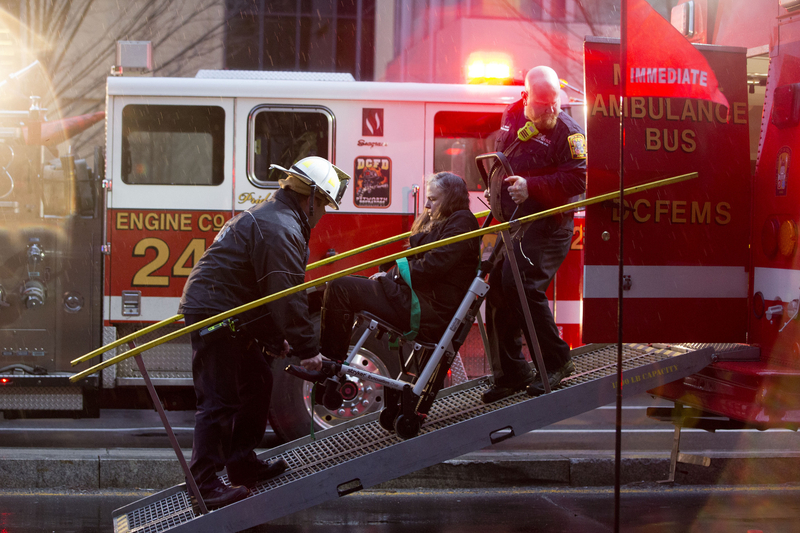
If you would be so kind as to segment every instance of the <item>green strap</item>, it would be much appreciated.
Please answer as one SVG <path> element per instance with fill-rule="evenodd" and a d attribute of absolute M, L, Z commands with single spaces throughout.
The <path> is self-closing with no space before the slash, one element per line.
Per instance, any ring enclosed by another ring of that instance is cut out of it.
<path fill-rule="evenodd" d="M 404 333 L 404 337 L 409 340 L 414 340 L 419 331 L 420 319 L 421 314 L 419 300 L 414 290 L 413 290 L 408 262 L 406 258 L 399 258 L 396 262 L 400 274 L 402 278 L 408 286 L 411 291 L 411 301 L 410 324 L 411 328 L 409 332 Z"/>

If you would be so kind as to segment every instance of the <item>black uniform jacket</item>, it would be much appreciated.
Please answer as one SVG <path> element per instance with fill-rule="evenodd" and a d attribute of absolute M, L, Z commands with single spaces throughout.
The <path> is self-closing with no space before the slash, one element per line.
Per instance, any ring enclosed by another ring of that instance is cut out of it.
<path fill-rule="evenodd" d="M 521 100 L 507 107 L 501 121 L 501 133 L 495 142 L 495 151 L 505 152 L 514 173 L 525 178 L 528 186 L 529 198 L 521 204 L 517 213 L 517 218 L 576 200 L 586 189 L 586 147 L 584 133 L 578 124 L 568 114 L 561 112 L 558 116 L 556 125 L 551 131 L 541 132 L 530 140 L 517 142 L 517 132 L 527 121 Z M 508 220 L 517 206 L 507 193 L 508 183 L 503 182 L 501 200 L 503 212 Z"/>
<path fill-rule="evenodd" d="M 419 298 L 421 307 L 420 336 L 423 340 L 437 342 L 458 308 L 476 274 L 480 259 L 479 238 L 473 238 L 408 257 L 408 261 L 413 289 Z M 478 229 L 479 225 L 473 214 L 468 210 L 461 210 L 452 214 L 444 221 L 433 227 L 430 232 L 413 235 L 410 239 L 411 248 Z M 379 278 L 386 295 L 410 312 L 411 302 L 411 293 L 395 266 L 383 277 Z"/>
<path fill-rule="evenodd" d="M 241 213 L 226 223 L 191 272 L 185 286 L 178 313 L 213 315 L 294 286 L 303 283 L 308 256 L 308 241 L 310 234 L 308 218 L 292 193 L 279 189 L 270 199 Z M 285 338 L 292 347 L 295 355 L 304 360 L 318 354 L 318 341 L 308 314 L 307 298 L 304 291 L 280 299 L 241 315 L 241 323 L 263 317 L 247 327 L 248 333 L 257 338 L 273 353 L 280 352 Z"/>

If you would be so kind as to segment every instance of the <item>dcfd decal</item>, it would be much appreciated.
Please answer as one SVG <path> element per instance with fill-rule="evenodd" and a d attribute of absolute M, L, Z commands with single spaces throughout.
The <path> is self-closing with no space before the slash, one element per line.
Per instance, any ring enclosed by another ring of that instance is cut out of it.
<path fill-rule="evenodd" d="M 383 108 L 362 108 L 362 136 L 377 136 L 382 137 L 384 134 L 384 123 Z"/>
<path fill-rule="evenodd" d="M 355 159 L 354 168 L 354 206 L 361 208 L 387 208 L 391 202 L 391 159 L 387 157 L 375 157 L 359 156 Z"/>
<path fill-rule="evenodd" d="M 776 176 L 775 180 L 776 184 L 776 196 L 787 196 L 787 179 L 791 155 L 791 149 L 787 146 L 783 146 L 778 152 L 776 159 Z"/>

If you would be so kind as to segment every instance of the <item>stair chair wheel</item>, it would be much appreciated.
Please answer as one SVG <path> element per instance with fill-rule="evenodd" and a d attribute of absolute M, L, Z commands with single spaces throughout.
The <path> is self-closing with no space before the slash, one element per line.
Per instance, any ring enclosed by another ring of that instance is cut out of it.
<path fill-rule="evenodd" d="M 394 432 L 394 422 L 398 412 L 397 406 L 385 406 L 382 410 L 379 416 L 379 423 L 382 428 L 389 432 Z"/>
<path fill-rule="evenodd" d="M 394 421 L 394 428 L 397 435 L 404 440 L 415 437 L 419 432 L 421 425 L 420 419 L 416 416 L 408 416 L 400 414 Z"/>

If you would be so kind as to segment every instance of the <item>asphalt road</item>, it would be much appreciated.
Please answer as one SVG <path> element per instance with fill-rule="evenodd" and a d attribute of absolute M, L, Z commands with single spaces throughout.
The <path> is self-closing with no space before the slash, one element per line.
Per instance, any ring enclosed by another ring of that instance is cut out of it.
<path fill-rule="evenodd" d="M 350 495 L 286 517 L 269 524 L 249 529 L 247 533 L 305 533 L 309 532 L 342 533 L 417 533 L 421 531 L 437 533 L 485 533 L 545 532 L 550 533 L 605 533 L 614 531 L 614 496 L 612 489 L 532 488 L 515 490 L 401 491 L 366 491 Z M 800 486 L 672 487 L 655 486 L 623 487 L 620 500 L 620 530 L 629 533 L 757 533 L 794 533 L 800 520 Z M 113 509 L 148 494 L 144 492 L 13 492 L 0 490 L 0 530 L 16 533 L 96 533 L 113 531 L 111 517 Z"/>

